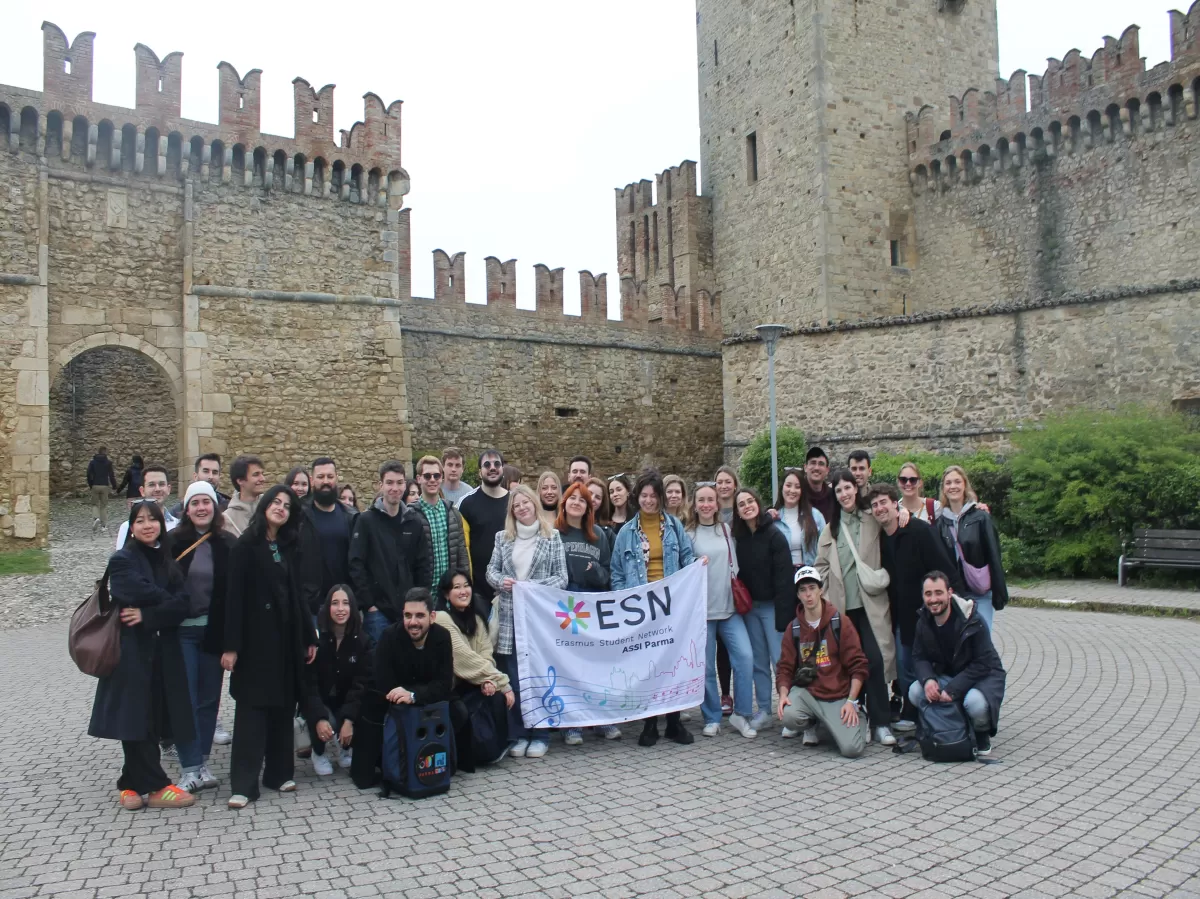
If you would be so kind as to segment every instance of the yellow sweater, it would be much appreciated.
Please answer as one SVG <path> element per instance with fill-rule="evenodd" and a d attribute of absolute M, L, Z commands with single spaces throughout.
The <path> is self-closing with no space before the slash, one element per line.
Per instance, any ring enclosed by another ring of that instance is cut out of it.
<path fill-rule="evenodd" d="M 652 582 L 662 579 L 664 575 L 662 533 L 661 517 L 657 514 L 649 515 L 641 511 L 639 525 L 649 545 L 649 557 L 647 567 L 648 582 Z"/>

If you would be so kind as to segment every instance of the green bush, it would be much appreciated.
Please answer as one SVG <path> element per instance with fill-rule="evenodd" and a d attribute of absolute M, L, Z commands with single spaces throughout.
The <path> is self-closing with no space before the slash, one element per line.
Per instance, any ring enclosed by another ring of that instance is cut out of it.
<path fill-rule="evenodd" d="M 739 472 L 739 482 L 757 490 L 765 503 L 774 504 L 774 498 L 771 494 L 771 452 L 769 431 L 765 430 L 755 436 L 742 456 Z M 784 468 L 803 467 L 807 447 L 803 433 L 797 428 L 784 426 L 777 428 L 776 440 L 778 461 L 781 475 Z"/>
<path fill-rule="evenodd" d="M 463 481 L 476 486 L 480 483 L 478 475 L 479 471 L 478 456 L 464 451 L 464 472 L 462 477 Z M 441 459 L 441 451 L 426 450 L 428 451 L 414 451 L 413 456 L 414 467 L 417 460 L 426 455 Z"/>
<path fill-rule="evenodd" d="M 1138 527 L 1200 528 L 1200 433 L 1183 417 L 1132 409 L 1119 412 L 1078 412 L 1046 420 L 1039 428 L 1015 432 L 1011 438 L 1016 451 L 1009 462 L 1012 482 L 1005 518 L 1008 536 L 1020 542 L 1020 573 L 1066 576 L 1114 577 L 1122 541 Z"/>

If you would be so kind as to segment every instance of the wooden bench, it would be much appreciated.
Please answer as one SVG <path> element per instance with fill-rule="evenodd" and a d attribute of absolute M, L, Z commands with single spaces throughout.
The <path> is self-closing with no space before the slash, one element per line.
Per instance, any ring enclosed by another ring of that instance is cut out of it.
<path fill-rule="evenodd" d="M 1136 529 L 1133 542 L 1125 542 L 1118 566 L 1118 586 L 1125 586 L 1127 570 L 1142 567 L 1185 569 L 1200 569 L 1200 530 L 1172 530 Z"/>

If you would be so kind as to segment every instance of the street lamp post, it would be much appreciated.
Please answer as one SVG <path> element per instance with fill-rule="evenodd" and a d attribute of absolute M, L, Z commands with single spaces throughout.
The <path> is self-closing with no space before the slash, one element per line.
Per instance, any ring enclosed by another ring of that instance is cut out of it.
<path fill-rule="evenodd" d="M 778 494 L 778 467 L 777 444 L 776 412 L 775 371 L 774 355 L 777 341 L 787 327 L 777 324 L 764 324 L 754 327 L 766 346 L 768 359 L 769 429 L 770 434 L 772 495 L 768 502 L 773 503 Z"/>

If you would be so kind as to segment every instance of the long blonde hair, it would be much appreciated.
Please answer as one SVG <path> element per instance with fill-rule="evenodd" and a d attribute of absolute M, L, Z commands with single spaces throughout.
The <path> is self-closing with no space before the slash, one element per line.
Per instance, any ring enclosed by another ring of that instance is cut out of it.
<path fill-rule="evenodd" d="M 509 488 L 509 498 L 505 521 L 504 534 L 509 541 L 515 541 L 517 537 L 517 522 L 513 510 L 514 501 L 519 496 L 525 496 L 533 505 L 540 536 L 550 538 L 554 532 L 552 523 L 547 521 L 540 513 L 540 499 L 535 491 L 527 485 L 521 484 L 515 484 Z"/>
<path fill-rule="evenodd" d="M 684 526 L 685 530 L 689 527 L 691 515 L 691 501 L 688 488 L 684 481 L 679 475 L 669 474 L 663 477 L 664 495 L 667 487 L 672 484 L 678 484 L 682 491 L 682 502 L 680 510 L 676 516 Z M 667 512 L 665 499 L 664 498 L 663 511 Z"/>
<path fill-rule="evenodd" d="M 964 482 L 964 504 L 969 501 L 972 502 L 978 502 L 978 498 L 964 469 L 958 465 L 950 465 L 943 471 L 941 481 L 939 501 L 943 507 L 950 508 L 945 492 L 944 485 L 945 476 L 950 473 L 956 473 L 960 475 Z"/>

